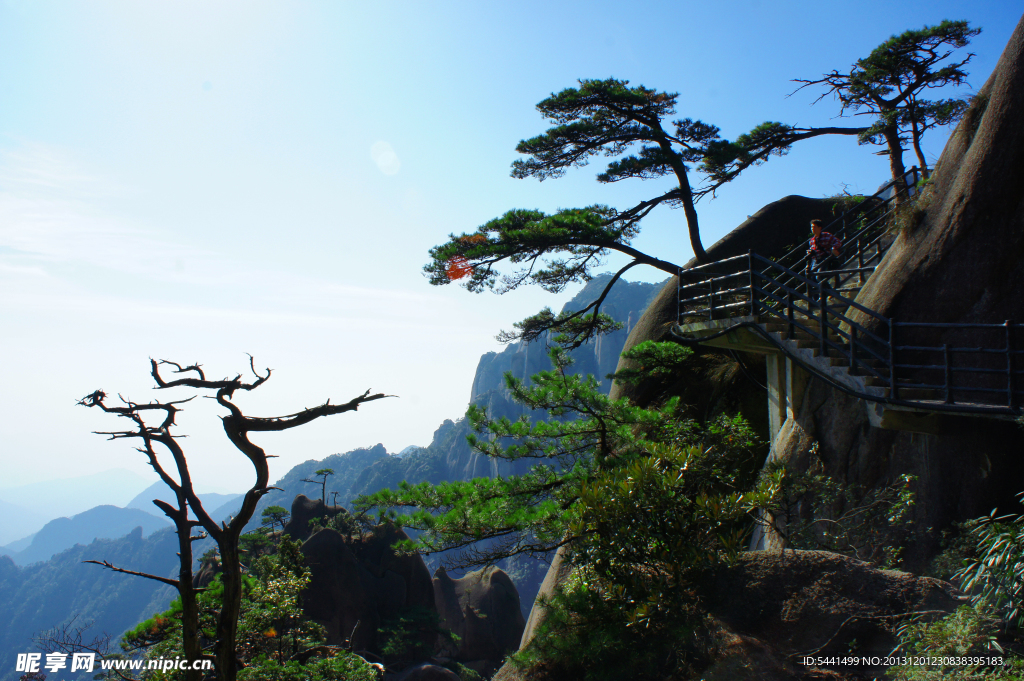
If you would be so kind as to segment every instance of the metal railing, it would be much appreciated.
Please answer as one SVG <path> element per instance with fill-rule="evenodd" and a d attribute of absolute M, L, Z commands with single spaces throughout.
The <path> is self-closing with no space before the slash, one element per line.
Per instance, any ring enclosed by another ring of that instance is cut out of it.
<path fill-rule="evenodd" d="M 1018 413 L 1024 391 L 1020 355 L 1024 355 L 1024 325 L 1007 321 L 997 324 L 900 322 L 884 316 L 860 304 L 830 283 L 835 276 L 816 277 L 800 272 L 751 252 L 686 271 L 690 281 L 679 285 L 679 323 L 750 317 L 740 325 L 761 327 L 762 335 L 774 342 L 765 325 L 778 324 L 783 339 L 809 342 L 820 354 L 848 367 L 848 374 L 862 376 L 873 385 L 884 388 L 886 395 L 858 392 L 864 399 L 926 407 L 940 411 L 983 412 L 997 411 Z M 867 267 L 841 271 L 852 276 L 862 276 L 874 269 Z M 812 372 L 824 377 L 822 369 L 807 365 Z M 780 351 L 789 352 L 780 344 Z"/>
<path fill-rule="evenodd" d="M 892 242 L 892 221 L 898 206 L 903 199 L 914 195 L 921 173 L 917 167 L 912 167 L 904 173 L 903 181 L 891 180 L 873 194 L 825 225 L 823 231 L 831 233 L 844 244 L 838 259 L 839 266 L 830 272 L 834 288 L 841 288 L 857 275 L 858 283 L 863 284 L 864 278 L 863 271 L 877 265 Z M 812 264 L 807 251 L 806 243 L 800 243 L 775 261 L 791 270 L 804 272 L 806 277 L 811 278 Z M 823 272 L 814 274 L 824 276 Z"/>

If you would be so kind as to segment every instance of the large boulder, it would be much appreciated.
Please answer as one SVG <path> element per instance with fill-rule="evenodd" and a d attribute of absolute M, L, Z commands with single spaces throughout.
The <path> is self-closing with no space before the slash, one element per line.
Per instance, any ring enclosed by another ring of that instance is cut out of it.
<path fill-rule="evenodd" d="M 491 566 L 470 572 L 461 578 L 451 578 L 443 568 L 436 569 L 433 580 L 434 598 L 443 626 L 461 638 L 451 657 L 478 671 L 493 672 L 507 654 L 518 649 L 525 625 L 516 588 L 506 573 L 498 568 Z"/>
<path fill-rule="evenodd" d="M 372 533 L 360 536 L 344 536 L 331 529 L 324 529 L 312 535 L 301 548 L 312 574 L 311 582 L 302 595 L 303 610 L 307 616 L 325 627 L 328 645 L 343 645 L 351 636 L 353 649 L 379 653 L 381 642 L 378 630 L 381 624 L 411 610 L 434 610 L 434 591 L 429 573 L 420 555 L 397 555 L 392 548 L 394 542 L 408 538 L 404 531 L 390 524 L 376 527 Z"/>
<path fill-rule="evenodd" d="M 760 660 L 760 667 L 775 670 L 769 679 L 800 678 L 809 672 L 798 661 L 805 655 L 825 657 L 848 655 L 885 658 L 897 644 L 895 631 L 910 613 L 927 613 L 934 617 L 951 612 L 965 601 L 948 583 L 899 571 L 882 570 L 851 558 L 822 551 L 785 551 L 781 553 L 754 551 L 741 554 L 736 564 L 721 568 L 705 587 L 704 601 L 711 615 L 722 625 L 724 643 L 719 659 L 705 675 L 705 679 L 740 678 L 722 673 L 735 668 L 739 660 Z M 885 667 L 857 669 L 868 677 L 880 675 Z M 837 664 L 833 671 L 844 671 Z"/>
<path fill-rule="evenodd" d="M 289 536 L 300 541 L 308 539 L 312 533 L 311 522 L 318 519 L 323 524 L 330 519 L 338 515 L 348 515 L 348 511 L 342 506 L 328 506 L 321 500 L 310 499 L 303 494 L 299 494 L 293 499 L 289 520 L 284 529 Z"/>

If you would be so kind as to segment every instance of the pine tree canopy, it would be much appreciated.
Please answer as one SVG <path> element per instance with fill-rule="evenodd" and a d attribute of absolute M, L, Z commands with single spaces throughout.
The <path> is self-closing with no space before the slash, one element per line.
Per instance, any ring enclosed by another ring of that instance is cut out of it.
<path fill-rule="evenodd" d="M 652 447 L 665 445 L 655 459 L 689 461 L 688 484 L 699 480 L 709 494 L 729 493 L 732 523 L 742 502 L 736 494 L 735 478 L 723 486 L 699 471 L 704 467 L 717 471 L 724 465 L 736 477 L 741 462 L 756 457 L 756 440 L 742 421 L 726 421 L 702 426 L 681 416 L 678 400 L 672 399 L 659 408 L 641 408 L 624 399 L 612 400 L 601 392 L 595 377 L 568 374 L 569 356 L 561 349 L 552 349 L 553 369 L 533 376 L 529 385 L 506 374 L 506 384 L 515 400 L 531 410 L 546 410 L 549 421 L 490 419 L 482 408 L 472 405 L 466 415 L 481 435 L 469 438 L 473 450 L 501 460 L 535 459 L 538 463 L 526 475 L 402 486 L 357 499 L 354 506 L 362 512 L 376 507 L 386 519 L 423 532 L 415 542 L 409 542 L 404 548 L 432 553 L 447 551 L 446 564 L 454 568 L 491 564 L 503 558 L 520 554 L 541 555 L 606 528 L 594 514 L 594 500 L 622 481 L 622 473 L 641 460 L 652 466 Z M 672 343 L 645 343 L 630 354 L 653 370 L 622 378 L 635 381 L 652 377 L 685 360 L 692 351 Z M 747 524 L 729 524 L 730 542 L 736 542 Z M 406 514 L 395 509 L 412 509 Z"/>
<path fill-rule="evenodd" d="M 892 37 L 877 47 L 866 57 L 859 60 L 846 72 L 835 70 L 817 79 L 796 79 L 802 88 L 814 85 L 824 86 L 825 91 L 815 102 L 831 94 L 840 102 L 840 115 L 848 114 L 874 116 L 874 120 L 859 136 L 860 143 L 886 145 L 894 180 L 902 178 L 905 173 L 902 156 L 908 135 L 922 169 L 926 174 L 928 167 L 919 141 L 928 128 L 956 123 L 967 109 L 968 99 L 950 98 L 933 101 L 920 97 L 924 90 L 963 85 L 968 75 L 964 68 L 974 56 L 971 52 L 958 61 L 949 61 L 957 50 L 965 47 L 982 29 L 971 28 L 968 22 L 944 20 L 938 25 L 909 30 Z"/>
<path fill-rule="evenodd" d="M 504 332 L 498 338 L 504 342 L 533 340 L 548 330 L 558 331 L 565 346 L 575 347 L 594 336 L 616 328 L 599 310 L 611 286 L 625 271 L 637 265 L 648 265 L 674 276 L 679 272 L 678 264 L 640 251 L 631 245 L 647 215 L 660 205 L 683 208 L 690 243 L 699 262 L 708 260 L 701 241 L 695 203 L 737 177 L 746 168 L 764 163 L 773 155 L 784 155 L 796 141 L 825 134 L 859 134 L 863 128 L 803 128 L 767 121 L 732 141 L 721 138 L 718 126 L 688 117 L 667 121 L 675 112 L 678 95 L 630 84 L 625 80 L 579 80 L 579 86 L 563 90 L 538 103 L 537 110 L 554 125 L 542 134 L 520 142 L 516 150 L 527 157 L 512 163 L 512 177 L 544 179 L 562 177 L 568 168 L 584 166 L 595 156 L 613 157 L 596 179 L 606 184 L 633 178 L 652 180 L 670 176 L 673 180 L 661 193 L 623 210 L 604 205 L 558 210 L 553 215 L 537 210 L 514 209 L 478 228 L 475 232 L 449 235 L 449 241 L 430 250 L 431 262 L 423 268 L 434 286 L 459 281 L 473 293 L 489 289 L 504 293 L 530 283 L 556 293 L 572 283 L 589 281 L 611 251 L 632 258 L 613 278 L 599 299 L 582 310 L 558 317 L 548 310 L 515 325 L 516 331 Z M 507 263 L 518 268 L 504 274 L 498 269 Z M 700 185 L 691 186 L 691 175 L 701 178 Z"/>

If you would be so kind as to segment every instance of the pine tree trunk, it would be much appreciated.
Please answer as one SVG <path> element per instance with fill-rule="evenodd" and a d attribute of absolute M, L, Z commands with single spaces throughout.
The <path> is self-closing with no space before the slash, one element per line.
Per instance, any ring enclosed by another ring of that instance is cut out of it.
<path fill-rule="evenodd" d="M 906 170 L 902 158 L 904 150 L 900 141 L 898 129 L 895 125 L 889 125 L 882 131 L 888 147 L 890 166 L 893 180 L 896 182 L 895 186 L 896 196 L 895 201 L 897 206 L 901 204 L 905 199 L 905 178 Z"/>

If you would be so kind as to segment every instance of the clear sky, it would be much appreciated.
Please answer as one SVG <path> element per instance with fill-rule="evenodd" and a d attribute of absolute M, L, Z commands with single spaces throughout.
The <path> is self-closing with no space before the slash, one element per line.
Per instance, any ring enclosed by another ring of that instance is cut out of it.
<path fill-rule="evenodd" d="M 116 419 L 74 405 L 76 399 L 98 388 L 139 401 L 166 396 L 149 390 L 148 357 L 200 363 L 216 378 L 247 370 L 246 352 L 276 372 L 268 384 L 238 401 L 250 415 L 281 415 L 324 401 L 345 401 L 369 388 L 399 396 L 286 433 L 255 438 L 272 453 L 275 478 L 298 462 L 381 442 L 391 451 L 427 443 L 442 420 L 463 415 L 479 355 L 500 348 L 493 335 L 547 304 L 558 308 L 574 291 L 471 295 L 457 286 L 431 287 L 421 273 L 430 247 L 515 207 L 549 209 L 604 203 L 622 208 L 665 191 L 665 183 L 635 181 L 606 187 L 593 181 L 600 163 L 542 183 L 508 177 L 516 142 L 547 129 L 533 105 L 581 78 L 618 78 L 679 94 L 678 115 L 712 122 L 731 138 L 768 119 L 802 125 L 836 125 L 837 104 L 794 89 L 793 80 L 845 68 L 894 33 L 948 19 L 966 19 L 984 31 L 972 44 L 971 87 L 983 85 L 1021 14 L 1020 1 L 899 3 L 756 0 L 705 2 L 378 2 L 140 1 L 72 3 L 0 0 L 0 451 L 3 487 L 121 467 L 145 474 L 144 460 L 126 441 L 108 442 L 89 431 L 117 428 Z M 707 246 L 765 204 L 789 194 L 814 196 L 873 191 L 887 176 L 887 160 L 848 138 L 811 140 L 726 187 L 716 200 L 698 204 Z M 212 404 L 192 405 L 180 420 L 193 467 L 203 486 L 240 491 L 250 483 L 249 466 L 225 442 Z M 635 245 L 672 262 L 691 258 L 680 210 L 653 214 Z M 926 138 L 928 154 L 937 158 L 948 131 L 938 130 Z M 658 282 L 663 273 L 631 271 L 635 277 Z"/>

